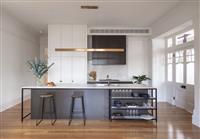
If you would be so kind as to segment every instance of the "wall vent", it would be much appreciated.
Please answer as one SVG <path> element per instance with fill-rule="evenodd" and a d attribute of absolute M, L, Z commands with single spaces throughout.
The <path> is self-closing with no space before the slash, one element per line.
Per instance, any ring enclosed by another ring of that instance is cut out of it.
<path fill-rule="evenodd" d="M 91 35 L 150 35 L 151 31 L 149 28 L 89 28 L 88 30 L 88 34 Z"/>

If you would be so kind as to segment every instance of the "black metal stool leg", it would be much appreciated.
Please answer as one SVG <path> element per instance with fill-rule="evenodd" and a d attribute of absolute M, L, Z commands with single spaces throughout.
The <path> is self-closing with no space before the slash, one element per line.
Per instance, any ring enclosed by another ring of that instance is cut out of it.
<path fill-rule="evenodd" d="M 54 117 L 54 121 L 50 123 L 53 125 L 54 125 L 57 119 L 57 115 L 56 111 L 57 113 L 56 109 L 56 105 L 54 95 L 52 99 L 53 105 L 53 109 Z"/>
<path fill-rule="evenodd" d="M 83 115 L 84 127 L 86 122 L 85 107 L 84 102 L 84 97 L 82 95 L 81 99 L 82 103 L 82 109 Z"/>
<path fill-rule="evenodd" d="M 70 112 L 69 122 L 68 125 L 70 125 L 73 117 L 74 104 L 74 99 L 76 99 L 72 97 L 71 107 Z"/>
<path fill-rule="evenodd" d="M 52 113 L 53 115 L 53 111 L 52 108 L 53 110 L 52 106 L 53 108 L 52 104 L 53 106 L 52 102 L 53 104 L 51 97 L 49 100 L 49 111 L 51 120 L 51 124 L 53 120 L 52 120 L 53 118 Z"/>
<path fill-rule="evenodd" d="M 84 98 L 83 91 L 75 91 L 72 96 L 71 107 L 70 111 L 69 124 L 67 125 L 70 125 L 72 121 L 73 117 L 74 113 L 75 115 L 74 111 L 74 107 L 75 99 L 80 99 L 81 101 L 82 107 L 82 111 L 81 111 L 84 124 L 85 127 L 86 121 L 86 116 L 85 111 Z M 79 112 L 80 111 L 77 111 L 77 115 Z"/>
<path fill-rule="evenodd" d="M 44 108 L 45 100 L 46 99 L 42 98 L 42 109 L 41 118 L 39 122 L 36 121 L 36 126 L 37 126 L 43 121 L 44 115 Z"/>

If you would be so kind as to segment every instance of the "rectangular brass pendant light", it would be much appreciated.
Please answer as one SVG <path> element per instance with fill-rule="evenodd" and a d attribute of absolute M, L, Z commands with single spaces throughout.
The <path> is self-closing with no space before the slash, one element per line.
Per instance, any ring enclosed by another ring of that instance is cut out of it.
<path fill-rule="evenodd" d="M 97 5 L 83 5 L 79 7 L 82 9 L 90 9 L 95 10 L 99 8 Z"/>
<path fill-rule="evenodd" d="M 55 51 L 66 52 L 64 51 L 69 52 L 124 52 L 124 49 L 120 48 L 55 48 Z"/>

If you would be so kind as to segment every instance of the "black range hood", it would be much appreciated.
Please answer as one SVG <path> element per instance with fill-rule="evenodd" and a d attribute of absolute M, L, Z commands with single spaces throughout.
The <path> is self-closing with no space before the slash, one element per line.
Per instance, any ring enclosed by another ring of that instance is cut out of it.
<path fill-rule="evenodd" d="M 93 36 L 89 36 L 88 39 L 88 48 L 95 48 L 95 49 L 99 48 L 120 49 L 124 49 L 124 51 L 122 52 L 93 52 L 90 54 L 89 55 L 89 59 L 92 60 L 92 64 L 95 65 L 125 65 L 126 63 L 126 36 L 124 35 L 117 36 L 105 35 L 95 35 Z"/>

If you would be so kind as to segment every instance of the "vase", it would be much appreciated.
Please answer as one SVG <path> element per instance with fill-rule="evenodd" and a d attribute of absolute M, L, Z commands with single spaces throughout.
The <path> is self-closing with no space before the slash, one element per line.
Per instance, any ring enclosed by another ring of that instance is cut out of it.
<path fill-rule="evenodd" d="M 39 86 L 45 86 L 47 83 L 47 75 L 46 74 L 44 75 L 40 78 L 36 78 L 36 85 Z"/>

